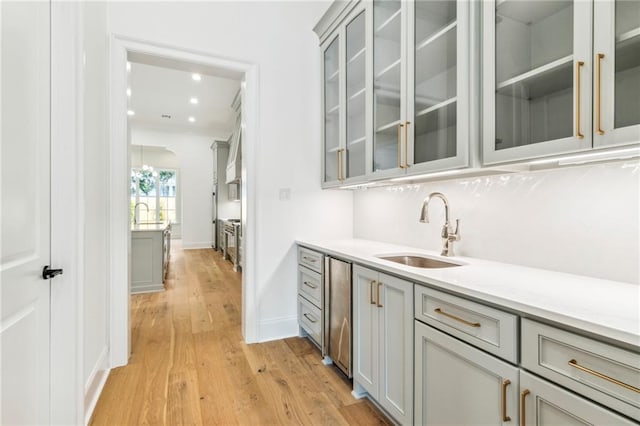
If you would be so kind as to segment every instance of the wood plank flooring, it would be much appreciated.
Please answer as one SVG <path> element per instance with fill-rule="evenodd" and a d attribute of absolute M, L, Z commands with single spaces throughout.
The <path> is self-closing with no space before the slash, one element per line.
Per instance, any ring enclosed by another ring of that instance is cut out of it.
<path fill-rule="evenodd" d="M 299 424 L 308 425 L 383 425 L 392 424 L 367 400 L 355 400 L 351 395 L 351 383 L 333 367 L 322 365 L 320 351 L 306 339 L 296 337 L 267 343 L 247 345 L 243 343 L 241 332 L 241 274 L 233 272 L 231 263 L 222 259 L 220 254 L 210 249 L 182 251 L 178 244 L 174 244 L 166 292 L 132 296 L 132 356 L 127 366 L 112 370 L 91 420 L 91 425 L 228 425 L 232 424 L 253 425 Z"/>

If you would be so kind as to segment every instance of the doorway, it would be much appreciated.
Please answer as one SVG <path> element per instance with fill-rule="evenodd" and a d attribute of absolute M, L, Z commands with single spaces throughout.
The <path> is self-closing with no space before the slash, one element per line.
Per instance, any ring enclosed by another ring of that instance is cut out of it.
<path fill-rule="evenodd" d="M 243 259 L 242 270 L 242 334 L 247 343 L 255 342 L 257 338 L 255 291 L 254 287 L 255 261 L 254 225 L 255 221 L 255 195 L 254 156 L 257 139 L 258 70 L 256 65 L 244 62 L 220 58 L 212 54 L 156 45 L 114 36 L 112 40 L 111 63 L 111 79 L 112 83 L 111 104 L 110 174 L 111 178 L 110 199 L 110 258 L 111 283 L 110 290 L 110 364 L 112 368 L 126 364 L 129 358 L 131 343 L 130 324 L 131 254 L 130 207 L 131 185 L 131 159 L 129 147 L 133 141 L 127 113 L 129 109 L 127 92 L 129 80 L 128 63 L 150 63 L 155 66 L 192 72 L 197 69 L 199 74 L 212 74 L 224 78 L 235 78 L 241 81 L 242 144 L 241 149 L 242 163 L 239 182 L 240 202 L 242 206 L 240 217 L 243 240 L 240 255 Z"/>

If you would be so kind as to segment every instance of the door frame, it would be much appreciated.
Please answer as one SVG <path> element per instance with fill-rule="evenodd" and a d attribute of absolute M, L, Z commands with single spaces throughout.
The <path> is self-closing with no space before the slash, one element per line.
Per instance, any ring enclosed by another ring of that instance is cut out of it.
<path fill-rule="evenodd" d="M 83 16 L 81 3 L 64 3 L 51 1 L 51 49 L 50 64 L 51 68 L 50 105 L 51 186 L 52 192 L 50 208 L 51 214 L 51 265 L 64 268 L 64 273 L 49 282 L 51 298 L 50 325 L 50 424 L 78 424 L 84 421 L 84 385 L 83 380 L 84 346 L 84 308 L 82 287 L 84 276 L 84 221 L 83 198 L 84 187 L 83 174 L 83 88 Z"/>
<path fill-rule="evenodd" d="M 145 54 L 185 62 L 190 62 L 237 72 L 244 73 L 243 89 L 244 93 L 242 107 L 243 127 L 241 196 L 243 205 L 241 216 L 244 238 L 242 257 L 244 261 L 242 280 L 242 334 L 247 343 L 257 342 L 257 309 L 255 285 L 256 258 L 255 225 L 256 198 L 255 194 L 256 182 L 255 170 L 259 123 L 258 104 L 258 84 L 259 72 L 258 65 L 245 61 L 218 56 L 212 52 L 205 52 L 150 42 L 116 34 L 110 34 L 110 76 L 111 86 L 110 91 L 109 180 L 110 184 L 109 193 L 110 208 L 109 215 L 110 254 L 109 265 L 109 330 L 110 368 L 127 365 L 131 349 L 130 320 L 130 280 L 131 274 L 129 208 L 129 151 L 130 137 L 127 119 L 127 79 L 126 62 L 129 53 Z"/>

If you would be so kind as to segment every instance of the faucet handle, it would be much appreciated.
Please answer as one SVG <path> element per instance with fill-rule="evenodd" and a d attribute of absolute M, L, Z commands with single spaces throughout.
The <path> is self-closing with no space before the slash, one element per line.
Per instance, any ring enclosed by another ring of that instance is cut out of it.
<path fill-rule="evenodd" d="M 450 238 L 452 238 L 456 241 L 460 240 L 460 236 L 459 229 L 460 219 L 456 219 L 456 227 L 454 233 L 450 235 Z"/>

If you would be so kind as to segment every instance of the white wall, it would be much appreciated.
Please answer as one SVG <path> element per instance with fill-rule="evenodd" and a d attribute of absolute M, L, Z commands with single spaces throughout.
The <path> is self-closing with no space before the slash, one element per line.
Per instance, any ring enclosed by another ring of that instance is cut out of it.
<path fill-rule="evenodd" d="M 211 194 L 213 174 L 212 157 L 210 146 L 212 139 L 206 136 L 181 132 L 173 132 L 162 129 L 154 129 L 139 127 L 131 127 L 131 141 L 133 145 L 143 145 L 161 147 L 165 147 L 176 154 L 179 166 L 178 181 L 178 188 L 182 202 L 180 223 L 175 228 L 176 233 L 181 236 L 183 248 L 202 248 L 211 247 L 212 235 L 211 219 L 212 215 L 212 198 Z"/>
<path fill-rule="evenodd" d="M 350 237 L 352 233 L 352 195 L 346 191 L 320 191 L 320 57 L 317 38 L 311 29 L 328 6 L 329 2 L 218 2 L 186 3 L 180 2 L 108 3 L 110 32 L 142 40 L 201 51 L 258 65 L 259 93 L 259 111 L 257 161 L 256 170 L 248 171 L 256 177 L 256 258 L 246 260 L 255 264 L 258 311 L 258 340 L 272 339 L 297 333 L 296 308 L 296 258 L 293 240 L 299 236 L 333 238 Z M 279 188 L 290 188 L 290 200 L 279 200 Z"/>
<path fill-rule="evenodd" d="M 108 156 L 108 44 L 106 22 L 106 8 L 104 3 L 84 3 L 83 8 L 83 37 L 85 61 L 84 70 L 83 121 L 84 167 L 84 270 L 83 283 L 84 323 L 83 344 L 84 348 L 83 379 L 85 395 L 85 411 L 90 414 L 106 377 L 108 366 L 108 252 L 109 248 L 108 201 L 108 183 L 109 165 L 105 160 Z"/>
<path fill-rule="evenodd" d="M 395 243 L 441 251 L 440 232 L 444 219 L 444 210 L 441 200 L 434 200 L 429 209 L 430 224 L 418 223 L 422 201 L 432 191 L 443 192 L 449 200 L 452 219 L 460 219 L 461 241 L 455 243 L 456 254 L 606 279 L 635 283 L 640 283 L 639 261 L 640 257 L 640 162 L 631 160 L 625 162 L 589 165 L 548 171 L 456 180 L 444 182 L 373 189 L 356 192 L 354 199 L 355 237 Z"/>

